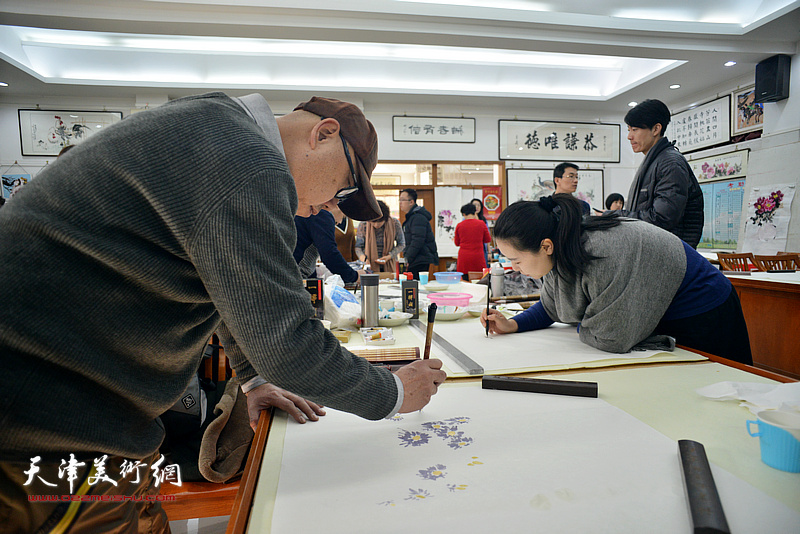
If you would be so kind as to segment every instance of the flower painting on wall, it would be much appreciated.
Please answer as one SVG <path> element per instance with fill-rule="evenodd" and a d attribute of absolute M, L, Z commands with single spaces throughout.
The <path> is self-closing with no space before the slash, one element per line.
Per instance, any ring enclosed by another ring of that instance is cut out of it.
<path fill-rule="evenodd" d="M 775 211 L 781 206 L 781 202 L 785 195 L 779 190 L 771 192 L 768 196 L 763 197 L 759 197 L 753 205 L 756 214 L 750 218 L 751 221 L 761 227 L 764 223 L 771 223 L 773 220 Z"/>
<path fill-rule="evenodd" d="M 758 254 L 774 255 L 780 250 L 785 250 L 791 216 L 791 205 L 796 187 L 795 183 L 780 183 L 768 186 L 754 187 L 747 202 L 747 218 L 745 226 L 745 237 L 742 251 Z"/>
<path fill-rule="evenodd" d="M 740 150 L 719 155 L 689 160 L 689 163 L 699 183 L 700 182 L 723 180 L 745 177 L 747 173 L 749 150 Z"/>

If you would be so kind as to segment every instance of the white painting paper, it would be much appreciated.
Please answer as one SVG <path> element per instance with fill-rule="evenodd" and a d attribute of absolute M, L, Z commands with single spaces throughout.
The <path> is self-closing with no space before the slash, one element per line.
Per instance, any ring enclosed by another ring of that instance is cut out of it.
<path fill-rule="evenodd" d="M 513 371 L 564 368 L 578 368 L 587 363 L 622 358 L 640 360 L 648 358 L 662 352 L 657 350 L 639 351 L 622 354 L 605 352 L 580 342 L 576 327 L 558 323 L 544 329 L 526 332 L 485 337 L 485 331 L 477 320 L 461 320 L 450 322 L 435 322 L 434 331 L 485 369 L 483 374 L 499 374 Z M 463 375 L 457 362 L 443 355 L 442 359 L 455 376 Z"/>
<path fill-rule="evenodd" d="M 479 533 L 494 532 L 691 532 L 691 525 L 681 477 L 676 443 L 626 413 L 598 399 L 488 390 L 472 385 L 444 386 L 424 410 L 373 423 L 332 409 L 320 422 L 302 425 L 288 420 L 280 475 L 271 524 L 271 533 L 325 532 L 330 534 L 436 532 Z M 742 481 L 715 469 L 724 502 L 743 501 L 758 505 L 727 510 L 730 524 L 739 532 L 797 532 L 800 516 Z"/>
<path fill-rule="evenodd" d="M 437 187 L 435 190 L 435 200 L 436 212 L 434 216 L 436 220 L 436 233 L 435 238 L 439 257 L 457 257 L 458 249 L 454 243 L 455 226 L 462 220 L 460 209 L 462 205 L 462 192 L 460 187 Z"/>

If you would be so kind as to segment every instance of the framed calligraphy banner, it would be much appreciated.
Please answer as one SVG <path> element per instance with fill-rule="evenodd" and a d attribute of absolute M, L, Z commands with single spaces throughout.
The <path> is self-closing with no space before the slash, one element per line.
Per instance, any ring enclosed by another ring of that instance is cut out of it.
<path fill-rule="evenodd" d="M 475 143 L 475 118 L 425 117 L 424 116 L 393 116 L 393 142 L 430 142 L 453 143 Z"/>
<path fill-rule="evenodd" d="M 730 94 L 720 98 L 679 113 L 673 115 L 669 126 L 666 131 L 666 136 L 675 141 L 675 146 L 683 153 L 728 142 L 730 138 Z"/>
<path fill-rule="evenodd" d="M 555 191 L 555 184 L 553 178 L 553 169 L 507 168 L 506 176 L 507 205 L 520 200 L 534 201 L 546 196 L 552 195 Z M 603 169 L 578 169 L 579 182 L 574 196 L 589 203 L 591 207 L 603 210 L 604 201 L 603 186 Z"/>
<path fill-rule="evenodd" d="M 23 156 L 57 156 L 64 146 L 79 144 L 102 129 L 122 119 L 122 112 L 114 111 L 88 111 L 32 110 L 18 109 L 21 145 L 21 152 Z"/>
<path fill-rule="evenodd" d="M 504 160 L 567 161 L 574 162 L 601 162 L 618 163 L 620 159 L 620 124 L 582 123 L 547 121 L 506 120 L 500 119 L 499 124 L 499 159 Z"/>

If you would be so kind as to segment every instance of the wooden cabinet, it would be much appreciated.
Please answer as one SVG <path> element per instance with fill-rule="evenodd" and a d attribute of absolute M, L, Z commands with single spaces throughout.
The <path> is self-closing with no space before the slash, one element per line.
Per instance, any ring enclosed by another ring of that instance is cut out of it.
<path fill-rule="evenodd" d="M 800 283 L 783 282 L 746 276 L 740 277 L 729 277 L 739 297 L 747 325 L 753 359 L 756 366 L 764 368 L 800 379 Z"/>

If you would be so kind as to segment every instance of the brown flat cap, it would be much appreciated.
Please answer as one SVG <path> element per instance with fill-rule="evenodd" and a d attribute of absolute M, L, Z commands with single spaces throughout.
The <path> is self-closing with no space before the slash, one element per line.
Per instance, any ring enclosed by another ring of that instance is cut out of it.
<path fill-rule="evenodd" d="M 376 219 L 382 216 L 382 212 L 378 204 L 370 182 L 372 173 L 377 163 L 377 134 L 372 124 L 364 115 L 358 107 L 350 103 L 322 97 L 313 97 L 312 99 L 297 106 L 294 110 L 304 110 L 324 118 L 332 118 L 338 121 L 340 126 L 340 135 L 349 143 L 355 154 L 355 164 L 359 179 L 360 190 L 354 195 L 338 204 L 344 214 L 355 220 L 362 221 L 368 221 Z"/>

